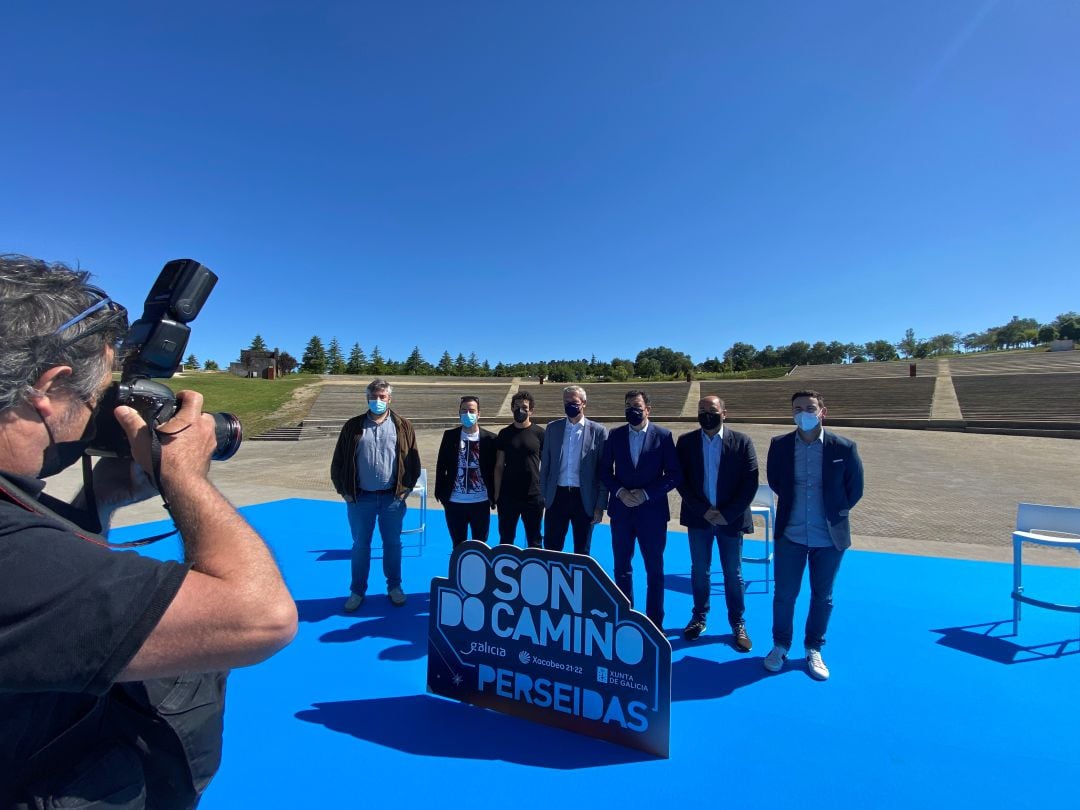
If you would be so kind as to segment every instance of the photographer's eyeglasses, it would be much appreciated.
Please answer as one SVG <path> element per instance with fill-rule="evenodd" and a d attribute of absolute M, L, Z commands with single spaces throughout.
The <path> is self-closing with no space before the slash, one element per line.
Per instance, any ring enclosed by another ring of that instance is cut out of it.
<path fill-rule="evenodd" d="M 126 308 L 112 299 L 100 288 L 87 285 L 86 290 L 100 299 L 89 307 L 64 323 L 53 332 L 54 336 L 59 335 L 71 327 L 104 310 L 106 315 L 77 335 L 64 341 L 62 345 L 66 346 L 102 331 L 111 326 L 119 325 L 121 333 L 126 333 L 128 327 L 127 312 Z"/>

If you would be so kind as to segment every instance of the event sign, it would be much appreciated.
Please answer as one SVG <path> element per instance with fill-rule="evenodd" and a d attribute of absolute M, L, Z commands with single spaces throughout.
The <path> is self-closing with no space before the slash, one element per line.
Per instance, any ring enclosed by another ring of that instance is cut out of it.
<path fill-rule="evenodd" d="M 594 559 L 588 556 L 468 541 L 452 551 L 448 578 L 432 579 L 427 688 L 434 693 L 667 757 L 670 750 L 671 644 L 646 616 L 631 609 L 628 600 Z"/>

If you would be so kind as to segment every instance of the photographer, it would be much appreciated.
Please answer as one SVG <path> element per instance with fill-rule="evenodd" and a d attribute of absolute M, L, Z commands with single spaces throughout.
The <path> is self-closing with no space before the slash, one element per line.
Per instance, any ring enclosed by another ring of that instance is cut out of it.
<path fill-rule="evenodd" d="M 78 510 L 44 494 L 41 479 L 79 460 L 94 428 L 98 402 L 110 385 L 115 346 L 127 330 L 126 310 L 86 283 L 88 273 L 19 256 L 0 256 L 0 808 L 55 806 L 165 808 L 193 807 L 219 763 L 225 670 L 260 662 L 288 643 L 296 632 L 296 607 L 265 544 L 206 477 L 216 442 L 213 416 L 202 412 L 202 395 L 190 391 L 179 394 L 177 413 L 156 432 L 160 440 L 159 484 L 183 540 L 186 563 L 161 562 L 130 552 L 113 551 L 85 527 L 94 523 Z M 135 409 L 120 405 L 113 414 L 129 440 L 133 459 L 109 458 L 97 462 L 93 481 L 103 518 L 122 505 L 151 496 L 156 491 L 145 471 L 153 469 L 150 429 Z"/>

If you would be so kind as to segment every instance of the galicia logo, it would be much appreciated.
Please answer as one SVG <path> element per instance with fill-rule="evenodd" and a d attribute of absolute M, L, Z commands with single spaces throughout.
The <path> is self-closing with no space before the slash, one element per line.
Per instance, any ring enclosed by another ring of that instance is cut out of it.
<path fill-rule="evenodd" d="M 518 655 L 518 659 L 522 664 L 527 665 L 531 662 L 532 658 L 529 652 L 523 649 Z"/>

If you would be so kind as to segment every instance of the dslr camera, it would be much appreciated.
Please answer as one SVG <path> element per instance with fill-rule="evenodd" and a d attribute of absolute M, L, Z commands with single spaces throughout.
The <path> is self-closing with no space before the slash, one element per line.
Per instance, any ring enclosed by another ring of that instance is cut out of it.
<path fill-rule="evenodd" d="M 118 352 L 122 360 L 121 380 L 111 384 L 102 398 L 95 420 L 94 435 L 87 450 L 92 455 L 131 458 L 131 449 L 126 436 L 112 413 L 117 405 L 133 407 L 152 429 L 166 423 L 177 410 L 175 395 L 169 387 L 151 378 L 170 378 L 181 364 L 190 334 L 188 323 L 198 315 L 218 279 L 212 271 L 194 260 L 178 259 L 165 265 L 147 296 L 142 317 L 132 324 Z M 238 417 L 229 413 L 213 413 L 217 443 L 212 460 L 226 460 L 234 455 L 242 440 L 242 427 Z"/>

